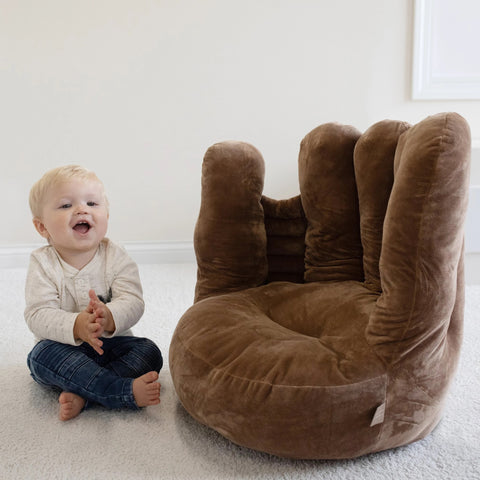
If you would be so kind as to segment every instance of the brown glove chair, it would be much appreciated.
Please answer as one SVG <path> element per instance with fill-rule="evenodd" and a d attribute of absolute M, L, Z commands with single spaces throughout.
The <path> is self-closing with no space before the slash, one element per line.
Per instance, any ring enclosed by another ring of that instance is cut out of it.
<path fill-rule="evenodd" d="M 206 153 L 203 165 L 201 207 L 194 238 L 198 267 L 195 303 L 180 320 L 170 345 L 170 369 L 178 397 L 187 411 L 198 420 L 239 445 L 285 457 L 308 459 L 330 459 L 349 458 L 406 444 L 423 438 L 439 423 L 448 389 L 457 366 L 462 332 L 464 299 L 463 234 L 469 180 L 470 132 L 466 121 L 455 112 L 431 116 L 414 126 L 388 119 L 375 124 L 362 134 L 354 128 L 330 122 L 315 129 L 302 140 L 299 157 L 300 196 L 279 202 L 263 196 L 264 161 L 254 146 L 238 142 L 216 143 Z"/>

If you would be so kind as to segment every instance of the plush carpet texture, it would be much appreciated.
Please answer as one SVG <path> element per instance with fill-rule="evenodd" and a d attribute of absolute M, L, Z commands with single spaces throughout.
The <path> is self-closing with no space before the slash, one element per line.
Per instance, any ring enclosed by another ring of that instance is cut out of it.
<path fill-rule="evenodd" d="M 291 461 L 248 450 L 234 445 L 215 432 L 195 422 L 183 409 L 177 399 L 166 363 L 160 374 L 162 404 L 138 412 L 110 411 L 100 408 L 88 410 L 69 422 L 60 422 L 57 418 L 57 395 L 40 387 L 30 378 L 25 359 L 34 341 L 23 319 L 25 269 L 0 269 L 0 290 L 1 300 L 0 323 L 2 330 L 0 337 L 0 479 L 116 479 L 325 479 L 424 479 L 480 479 L 480 286 L 468 286 L 466 293 L 465 334 L 460 363 L 448 400 L 444 418 L 435 431 L 422 441 L 397 449 L 346 461 Z M 192 263 L 171 265 L 140 265 L 146 308 L 145 315 L 134 330 L 135 334 L 147 336 L 157 342 L 167 362 L 169 342 L 178 319 L 192 303 L 196 268 Z"/>

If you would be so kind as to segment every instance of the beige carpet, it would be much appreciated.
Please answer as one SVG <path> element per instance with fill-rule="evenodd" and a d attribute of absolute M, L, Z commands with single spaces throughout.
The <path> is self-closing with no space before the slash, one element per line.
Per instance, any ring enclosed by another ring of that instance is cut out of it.
<path fill-rule="evenodd" d="M 179 405 L 166 364 L 160 375 L 162 385 L 161 404 L 138 412 L 110 411 L 98 408 L 87 411 L 72 421 L 64 423 L 57 420 L 57 396 L 43 389 L 31 380 L 24 360 L 32 345 L 32 337 L 23 320 L 23 294 L 25 269 L 0 270 L 1 307 L 0 315 L 0 480 L 17 479 L 199 479 L 393 479 L 459 479 L 480 480 L 480 286 L 468 287 L 465 324 L 465 338 L 460 367 L 450 394 L 444 419 L 436 430 L 424 440 L 405 447 L 348 461 L 292 461 L 273 457 L 236 446 L 216 433 L 194 421 Z M 135 334 L 148 336 L 156 341 L 167 360 L 169 342 L 178 319 L 191 304 L 195 279 L 195 265 L 141 265 L 140 269 L 145 292 L 146 314 L 135 329 Z"/>

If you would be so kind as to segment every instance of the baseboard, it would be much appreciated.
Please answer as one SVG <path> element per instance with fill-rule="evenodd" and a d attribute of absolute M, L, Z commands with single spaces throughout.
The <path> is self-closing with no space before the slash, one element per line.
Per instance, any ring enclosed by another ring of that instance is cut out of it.
<path fill-rule="evenodd" d="M 466 284 L 473 285 L 480 285 L 480 253 L 473 253 L 467 252 L 465 255 L 465 278 Z"/>
<path fill-rule="evenodd" d="M 193 246 L 193 242 L 125 242 L 123 245 L 135 262 L 139 264 L 151 263 L 155 264 L 162 263 L 186 263 L 195 262 L 195 256 Z M 30 254 L 34 249 L 39 248 L 43 244 L 30 244 L 26 245 L 14 245 L 0 246 L 0 268 L 26 268 L 28 265 Z"/>
<path fill-rule="evenodd" d="M 480 253 L 480 200 L 480 185 L 471 185 L 469 192 L 469 202 L 466 219 L 465 232 L 465 242 L 466 252 L 471 253 Z"/>
<path fill-rule="evenodd" d="M 178 242 L 155 242 L 151 243 L 133 242 L 127 242 L 123 244 L 125 248 L 133 259 L 140 264 L 150 263 L 157 264 L 165 263 L 169 264 L 176 263 L 190 263 L 196 261 L 193 244 L 193 242 Z"/>

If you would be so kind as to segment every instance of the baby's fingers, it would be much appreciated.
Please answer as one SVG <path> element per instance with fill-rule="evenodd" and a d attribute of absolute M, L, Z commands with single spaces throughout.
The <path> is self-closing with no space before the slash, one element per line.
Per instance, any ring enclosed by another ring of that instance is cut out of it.
<path fill-rule="evenodd" d="M 101 335 L 102 331 L 102 328 L 100 324 L 95 321 L 93 321 L 87 325 L 88 335 L 91 338 L 97 338 Z"/>
<path fill-rule="evenodd" d="M 92 289 L 90 289 L 88 293 L 91 301 L 96 302 L 100 301 L 99 300 L 94 290 Z"/>
<path fill-rule="evenodd" d="M 88 342 L 93 349 L 100 355 L 101 355 L 104 353 L 102 348 L 101 348 L 103 345 L 103 341 L 102 341 L 98 338 L 90 338 Z"/>

